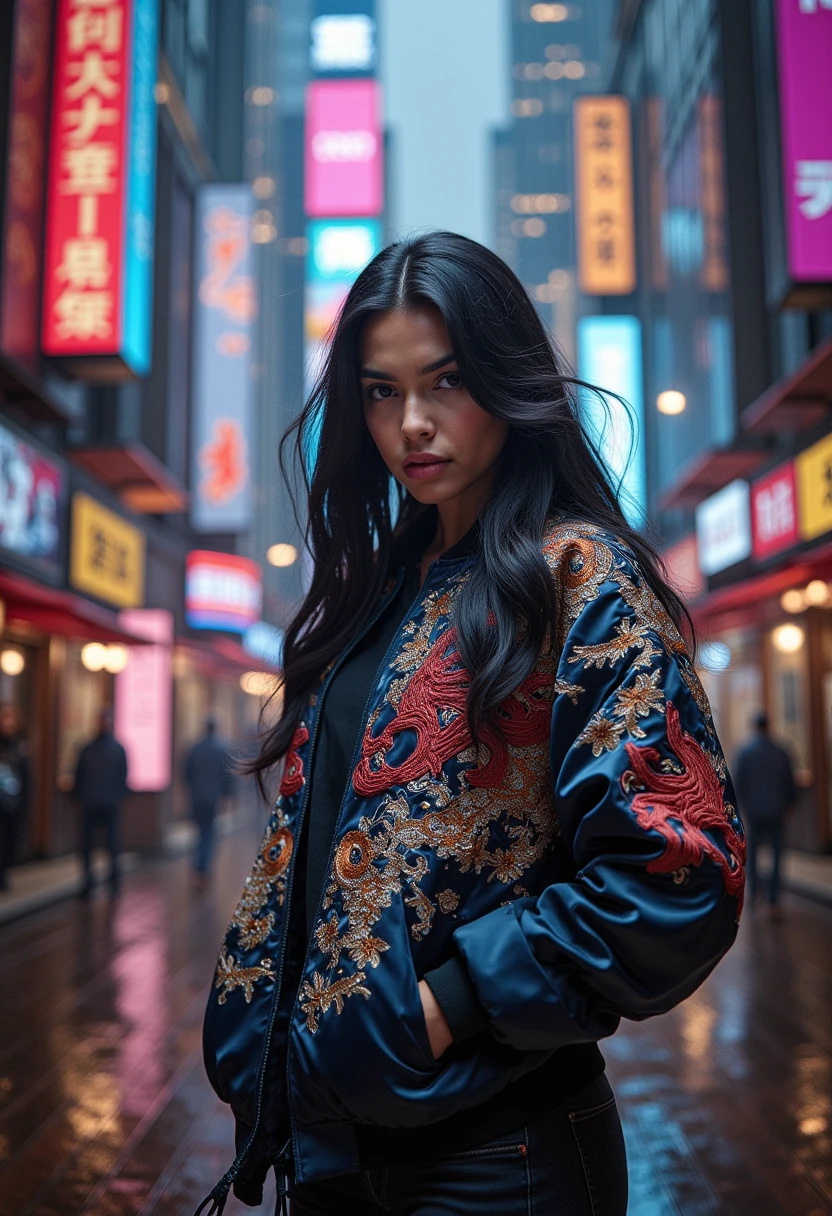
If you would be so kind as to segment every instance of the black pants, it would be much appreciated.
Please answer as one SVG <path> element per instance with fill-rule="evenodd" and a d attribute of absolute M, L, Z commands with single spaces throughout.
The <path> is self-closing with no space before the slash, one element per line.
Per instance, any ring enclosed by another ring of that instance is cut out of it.
<path fill-rule="evenodd" d="M 109 884 L 114 891 L 118 889 L 120 878 L 118 865 L 119 843 L 119 813 L 117 808 L 95 808 L 85 807 L 83 813 L 82 849 L 85 883 L 86 888 L 93 886 L 92 863 L 92 853 L 95 837 L 102 834 L 110 856 L 110 867 Z"/>
<path fill-rule="evenodd" d="M 192 804 L 192 813 L 198 827 L 198 839 L 195 857 L 195 869 L 198 874 L 205 874 L 209 873 L 214 847 L 214 828 L 216 813 L 216 800 L 199 800 L 193 799 Z"/>
<path fill-rule="evenodd" d="M 603 1075 L 563 1105 L 514 1132 L 470 1150 L 432 1160 L 396 1165 L 315 1183 L 302 1184 L 290 1189 L 291 1216 L 369 1216 L 373 1213 L 390 1213 L 399 1216 L 626 1216 L 628 1187 L 624 1140 L 613 1093 Z"/>
<path fill-rule="evenodd" d="M 14 863 L 22 816 L 16 813 L 0 812 L 0 889 L 5 888 L 7 884 L 7 869 Z"/>
<path fill-rule="evenodd" d="M 755 821 L 751 820 L 746 823 L 747 841 L 747 870 L 750 901 L 755 902 L 759 891 L 758 861 L 757 850 L 762 843 L 771 846 L 772 866 L 769 878 L 768 891 L 768 901 L 771 906 L 777 905 L 779 898 L 783 826 L 781 820 L 767 821 Z"/>

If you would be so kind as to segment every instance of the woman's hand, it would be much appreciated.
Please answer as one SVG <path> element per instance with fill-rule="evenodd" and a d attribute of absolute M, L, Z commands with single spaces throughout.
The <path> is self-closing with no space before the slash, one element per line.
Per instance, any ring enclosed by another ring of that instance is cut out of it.
<path fill-rule="evenodd" d="M 421 980 L 418 985 L 430 1044 L 434 1059 L 439 1059 L 453 1042 L 453 1037 L 444 1015 L 430 987 L 425 980 Z"/>

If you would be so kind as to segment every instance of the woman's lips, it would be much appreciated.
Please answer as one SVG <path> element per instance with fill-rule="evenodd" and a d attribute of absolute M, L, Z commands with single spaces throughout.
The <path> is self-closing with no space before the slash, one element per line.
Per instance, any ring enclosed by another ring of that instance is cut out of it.
<path fill-rule="evenodd" d="M 420 480 L 432 478 L 440 474 L 450 462 L 450 460 L 442 459 L 438 459 L 427 462 L 412 462 L 405 464 L 404 469 L 405 474 L 411 478 Z"/>

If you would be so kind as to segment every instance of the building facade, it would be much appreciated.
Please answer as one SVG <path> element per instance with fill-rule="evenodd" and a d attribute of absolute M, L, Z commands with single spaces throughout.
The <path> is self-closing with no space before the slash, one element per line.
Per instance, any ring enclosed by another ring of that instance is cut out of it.
<path fill-rule="evenodd" d="M 832 12 L 825 5 L 785 0 L 624 0 L 616 10 L 617 51 L 603 88 L 629 100 L 632 118 L 638 269 L 633 309 L 641 321 L 645 412 L 644 439 L 650 511 L 662 539 L 671 571 L 689 596 L 702 637 L 701 664 L 729 761 L 749 735 L 754 712 L 767 710 L 774 735 L 790 746 L 798 774 L 801 801 L 788 826 L 792 845 L 816 851 L 832 849 L 832 496 L 832 416 L 832 188 L 828 183 L 832 133 L 822 115 L 829 112 Z"/>
<path fill-rule="evenodd" d="M 67 852 L 77 846 L 76 811 L 69 794 L 77 751 L 95 732 L 99 710 L 111 704 L 129 752 L 131 789 L 125 816 L 125 847 L 160 850 L 189 809 L 180 777 L 182 757 L 210 711 L 223 734 L 236 741 L 255 727 L 258 698 L 245 696 L 239 678 L 257 663 L 241 647 L 238 619 L 259 619 L 257 596 L 238 570 L 212 585 L 219 598 L 231 589 L 245 609 L 212 629 L 187 600 L 188 555 L 198 550 L 233 556 L 249 552 L 250 523 L 221 524 L 211 532 L 195 513 L 205 474 L 193 444 L 200 411 L 198 313 L 207 291 L 197 271 L 206 235 L 200 201 L 206 186 L 244 182 L 249 16 L 246 0 L 117 0 L 78 6 L 71 0 L 17 0 L 2 7 L 0 96 L 0 289 L 0 700 L 17 704 L 33 758 L 34 790 L 21 861 Z M 228 355 L 247 351 L 257 283 L 238 261 L 235 293 L 222 292 L 221 307 L 239 310 L 221 337 Z M 234 229 L 238 259 L 249 243 L 248 221 Z M 112 219 L 108 200 L 123 184 L 125 205 Z M 224 451 L 217 448 L 214 485 L 221 498 Z M 199 594 L 207 593 L 203 563 Z"/>

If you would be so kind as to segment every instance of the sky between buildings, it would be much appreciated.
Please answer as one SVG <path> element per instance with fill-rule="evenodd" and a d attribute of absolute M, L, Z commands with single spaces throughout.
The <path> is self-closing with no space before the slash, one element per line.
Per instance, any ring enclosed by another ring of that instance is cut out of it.
<path fill-rule="evenodd" d="M 494 207 L 490 134 L 493 127 L 507 122 L 510 100 L 509 0 L 378 0 L 381 74 L 385 97 L 385 116 L 393 136 L 389 206 L 392 232 L 397 236 L 428 227 L 448 228 L 492 246 L 494 238 Z"/>

